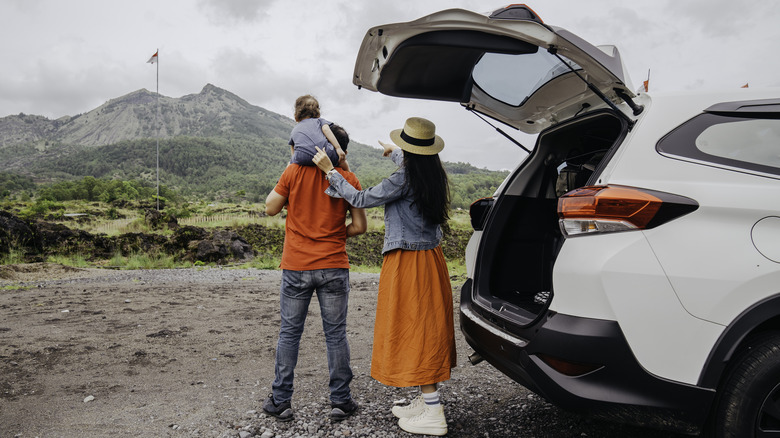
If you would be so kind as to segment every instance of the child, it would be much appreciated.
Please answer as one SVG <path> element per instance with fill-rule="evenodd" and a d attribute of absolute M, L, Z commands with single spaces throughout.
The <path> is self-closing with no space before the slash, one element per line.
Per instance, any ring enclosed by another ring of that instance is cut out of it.
<path fill-rule="evenodd" d="M 338 166 L 340 161 L 344 158 L 345 154 L 332 132 L 330 127 L 332 123 L 320 117 L 319 103 L 312 95 L 305 95 L 296 99 L 294 116 L 297 123 L 291 133 L 289 144 L 292 150 L 292 158 L 291 163 L 307 166 L 313 165 L 312 159 L 316 153 L 315 146 L 326 152 L 334 166 Z"/>

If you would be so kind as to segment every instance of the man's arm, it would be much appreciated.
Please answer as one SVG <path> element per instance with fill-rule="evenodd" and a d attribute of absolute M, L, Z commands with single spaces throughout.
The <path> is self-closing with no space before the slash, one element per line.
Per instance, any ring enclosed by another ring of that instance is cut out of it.
<path fill-rule="evenodd" d="M 281 195 L 273 189 L 269 194 L 265 202 L 266 206 L 266 212 L 269 216 L 273 216 L 279 213 L 287 203 L 287 197 Z"/>
<path fill-rule="evenodd" d="M 351 216 L 351 220 L 350 224 L 348 224 L 346 229 L 348 237 L 353 237 L 365 233 L 367 229 L 367 217 L 365 211 L 365 209 L 361 208 L 351 207 L 351 205 L 349 209 Z"/>

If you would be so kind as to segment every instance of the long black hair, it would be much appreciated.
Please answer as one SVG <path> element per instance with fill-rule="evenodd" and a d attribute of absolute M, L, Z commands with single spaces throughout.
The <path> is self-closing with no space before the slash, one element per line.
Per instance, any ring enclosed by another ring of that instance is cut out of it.
<path fill-rule="evenodd" d="M 438 155 L 421 155 L 404 151 L 405 182 L 410 191 L 413 198 L 413 203 L 421 212 L 424 218 L 435 224 L 444 224 L 449 218 L 450 194 L 448 177 Z"/>

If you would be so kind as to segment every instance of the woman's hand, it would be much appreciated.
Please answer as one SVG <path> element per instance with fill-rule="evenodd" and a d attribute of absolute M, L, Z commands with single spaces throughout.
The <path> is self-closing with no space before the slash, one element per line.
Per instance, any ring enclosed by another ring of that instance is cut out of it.
<path fill-rule="evenodd" d="M 319 148 L 320 147 L 314 146 L 317 152 L 312 159 L 313 163 L 324 172 L 327 173 L 334 168 L 330 159 L 324 151 Z"/>
<path fill-rule="evenodd" d="M 385 143 L 381 141 L 378 141 L 380 145 L 384 148 L 383 155 L 385 157 L 389 156 L 394 150 L 399 148 L 398 146 L 392 143 Z"/>

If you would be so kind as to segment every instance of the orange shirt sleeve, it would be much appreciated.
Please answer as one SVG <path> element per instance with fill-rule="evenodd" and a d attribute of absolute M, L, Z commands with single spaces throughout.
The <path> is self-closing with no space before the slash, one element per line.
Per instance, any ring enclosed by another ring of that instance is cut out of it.
<path fill-rule="evenodd" d="M 283 172 L 274 189 L 277 193 L 289 199 L 290 189 L 290 176 L 291 174 L 289 165 Z"/>

